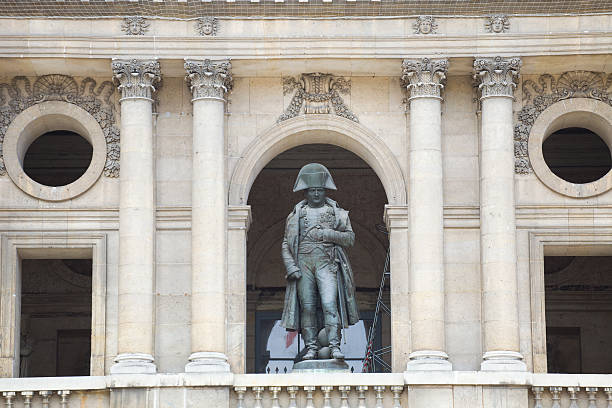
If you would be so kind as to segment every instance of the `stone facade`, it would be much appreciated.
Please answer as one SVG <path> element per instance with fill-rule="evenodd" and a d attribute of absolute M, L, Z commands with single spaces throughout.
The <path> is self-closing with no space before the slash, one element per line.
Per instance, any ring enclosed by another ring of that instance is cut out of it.
<path fill-rule="evenodd" d="M 546 407 L 555 402 L 603 405 L 612 398 L 612 368 L 588 353 L 599 374 L 548 374 L 547 339 L 569 345 L 574 332 L 559 330 L 556 338 L 547 337 L 547 325 L 576 327 L 589 313 L 563 314 L 563 277 L 591 267 L 579 257 L 612 257 L 612 172 L 591 183 L 573 184 L 554 175 L 541 152 L 545 139 L 558 129 L 587 127 L 612 147 L 611 56 L 612 9 L 580 9 L 560 1 L 558 14 L 518 2 L 489 2 L 490 11 L 437 11 L 433 2 L 422 2 L 412 16 L 375 1 L 284 2 L 265 8 L 263 2 L 140 2 L 137 17 L 122 8 L 125 2 L 68 2 L 63 12 L 51 5 L 46 16 L 1 6 L 0 36 L 0 375 L 0 389 L 6 404 L 50 403 L 52 407 L 262 406 L 457 407 Z M 381 338 L 391 346 L 390 373 L 329 375 L 254 374 L 258 316 L 277 313 L 284 285 L 279 255 L 284 218 L 298 199 L 288 189 L 299 165 L 314 159 L 330 162 L 339 188 L 337 199 L 349 206 L 357 238 L 354 254 L 361 307 L 372 311 L 388 246 L 391 281 L 385 296 L 392 314 L 383 324 Z M 20 378 L 21 311 L 38 309 L 21 301 L 22 261 L 73 259 L 91 259 L 91 360 L 89 377 Z M 93 145 L 92 163 L 79 181 L 66 186 L 46 187 L 27 177 L 23 159 L 29 145 L 43 133 L 61 130 L 77 132 Z M 597 287 L 598 313 L 582 330 L 608 331 L 605 314 L 612 304 L 604 271 L 582 278 L 572 290 Z M 553 257 L 578 257 L 557 276 L 544 267 Z M 589 299 L 575 292 L 569 303 L 580 310 Z M 591 337 L 583 344 L 596 348 Z M 219 11 L 212 16 L 197 10 Z"/>

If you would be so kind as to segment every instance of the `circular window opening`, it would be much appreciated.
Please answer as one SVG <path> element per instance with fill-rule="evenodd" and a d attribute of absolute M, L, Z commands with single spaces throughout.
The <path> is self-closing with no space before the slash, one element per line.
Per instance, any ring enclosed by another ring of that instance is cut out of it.
<path fill-rule="evenodd" d="M 69 184 L 80 178 L 87 170 L 92 160 L 93 147 L 87 140 L 75 132 L 60 130 L 45 133 L 39 137 L 30 145 L 25 154 L 23 162 L 23 170 L 31 179 L 43 185 L 57 187 Z"/>
<path fill-rule="evenodd" d="M 598 180 L 608 173 L 612 166 L 612 159 L 609 147 L 598 135 L 585 128 L 564 128 L 553 133 L 543 142 L 542 151 L 546 164 L 554 174 L 566 181 L 576 184 L 584 184 Z"/>

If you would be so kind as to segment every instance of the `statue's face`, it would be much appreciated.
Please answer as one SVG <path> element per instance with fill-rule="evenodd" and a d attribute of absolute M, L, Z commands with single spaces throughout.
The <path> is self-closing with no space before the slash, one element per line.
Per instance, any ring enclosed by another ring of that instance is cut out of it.
<path fill-rule="evenodd" d="M 318 207 L 324 204 L 326 195 L 326 190 L 323 188 L 308 188 L 305 194 L 308 205 L 312 207 Z"/>
<path fill-rule="evenodd" d="M 202 27 L 204 35 L 208 35 L 212 34 L 213 30 L 213 24 L 210 22 L 205 22 Z"/>
<path fill-rule="evenodd" d="M 421 33 L 426 34 L 430 33 L 432 29 L 432 27 L 431 22 L 428 20 L 423 20 L 420 25 L 420 29 Z"/>
<path fill-rule="evenodd" d="M 130 29 L 132 33 L 140 33 L 140 31 L 141 31 L 139 22 L 138 22 L 134 20 L 130 22 Z"/>
<path fill-rule="evenodd" d="M 495 18 L 492 24 L 492 31 L 496 33 L 502 32 L 503 30 L 503 20 L 499 18 Z"/>

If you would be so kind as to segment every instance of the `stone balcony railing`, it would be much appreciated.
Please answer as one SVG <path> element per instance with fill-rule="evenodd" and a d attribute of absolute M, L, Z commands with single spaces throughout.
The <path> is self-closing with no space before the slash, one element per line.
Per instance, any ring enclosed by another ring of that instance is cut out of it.
<path fill-rule="evenodd" d="M 508 406 L 536 408 L 612 408 L 612 375 L 507 373 L 491 372 L 456 372 L 415 372 L 384 374 L 199 374 L 120 375 L 95 377 L 0 378 L 0 405 L 9 408 L 102 408 L 126 406 L 112 402 L 114 393 L 131 389 L 146 390 L 154 406 L 192 407 L 203 405 L 193 401 L 210 402 L 211 406 L 222 406 L 234 408 L 386 408 L 438 406 L 458 407 L 477 406 L 487 407 Z M 217 391 L 214 403 L 206 392 Z M 175 400 L 176 395 L 191 395 L 186 399 Z"/>
<path fill-rule="evenodd" d="M 235 377 L 232 399 L 232 407 L 241 408 L 291 408 L 295 407 L 314 408 L 348 407 L 369 408 L 399 408 L 408 406 L 405 392 L 404 377 L 402 373 L 392 374 L 301 374 L 242 375 Z"/>

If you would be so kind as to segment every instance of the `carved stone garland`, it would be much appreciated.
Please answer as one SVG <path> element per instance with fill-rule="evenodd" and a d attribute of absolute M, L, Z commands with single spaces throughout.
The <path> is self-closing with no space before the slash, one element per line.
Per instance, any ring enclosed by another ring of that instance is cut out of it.
<path fill-rule="evenodd" d="M 285 96 L 295 90 L 295 93 L 289 105 L 283 114 L 278 118 L 277 122 L 281 122 L 301 114 L 329 114 L 333 112 L 337 115 L 351 120 L 355 122 L 359 122 L 358 117 L 347 108 L 340 94 L 349 94 L 351 85 L 350 80 L 330 74 L 316 73 L 301 74 L 299 78 L 289 77 L 283 77 L 283 91 Z"/>
<path fill-rule="evenodd" d="M 106 140 L 107 154 L 104 170 L 104 175 L 108 177 L 119 177 L 120 133 L 115 124 L 114 108 L 110 98 L 115 88 L 111 81 L 104 81 L 98 87 L 96 81 L 91 78 L 84 78 L 79 85 L 73 77 L 59 74 L 39 76 L 32 85 L 29 78 L 22 76 L 16 76 L 8 83 L 0 83 L 0 175 L 7 175 L 2 154 L 2 145 L 4 137 L 9 126 L 16 116 L 29 107 L 47 101 L 63 101 L 77 105 L 93 116 L 102 129 Z"/>
<path fill-rule="evenodd" d="M 537 79 L 537 83 L 531 80 L 525 80 L 522 86 L 524 107 L 517 114 L 518 123 L 514 126 L 514 138 L 515 172 L 519 174 L 530 174 L 533 170 L 528 159 L 528 139 L 532 126 L 539 115 L 550 106 L 559 101 L 572 98 L 590 98 L 599 100 L 612 106 L 612 96 L 609 89 L 612 84 L 612 75 L 601 72 L 583 71 L 570 71 L 558 76 L 543 74 Z"/>

